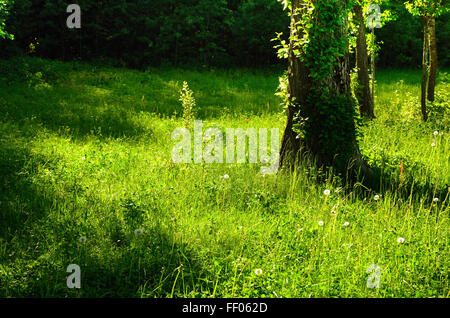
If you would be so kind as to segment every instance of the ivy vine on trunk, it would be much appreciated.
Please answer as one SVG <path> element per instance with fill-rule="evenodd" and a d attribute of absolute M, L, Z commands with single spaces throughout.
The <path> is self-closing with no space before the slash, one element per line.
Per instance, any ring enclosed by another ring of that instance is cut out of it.
<path fill-rule="evenodd" d="M 280 154 L 280 162 L 282 167 L 293 167 L 302 154 L 312 155 L 320 166 L 332 167 L 345 177 L 360 172 L 367 177 L 371 177 L 373 172 L 361 156 L 357 142 L 355 102 L 351 94 L 350 79 L 349 51 L 347 17 L 351 9 L 350 1 L 334 0 L 293 0 L 286 2 L 290 9 L 291 23 L 290 43 L 288 49 L 288 56 L 289 64 L 287 76 L 288 80 L 287 91 L 287 125 L 283 136 Z"/>

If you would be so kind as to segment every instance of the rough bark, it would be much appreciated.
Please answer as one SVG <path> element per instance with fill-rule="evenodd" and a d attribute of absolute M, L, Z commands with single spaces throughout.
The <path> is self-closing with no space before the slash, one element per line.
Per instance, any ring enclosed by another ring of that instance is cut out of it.
<path fill-rule="evenodd" d="M 327 159 L 321 158 L 321 150 L 318 142 L 322 135 L 320 131 L 314 132 L 312 139 L 308 141 L 298 138 L 297 133 L 293 131 L 293 127 L 295 116 L 300 109 L 299 108 L 307 102 L 307 97 L 312 91 L 312 87 L 325 86 L 331 97 L 341 95 L 351 96 L 350 77 L 349 54 L 338 58 L 338 62 L 333 71 L 326 80 L 316 84 L 309 75 L 308 65 L 295 54 L 292 40 L 291 40 L 289 56 L 288 81 L 288 91 L 291 104 L 288 109 L 287 116 L 287 125 L 282 140 L 280 155 L 280 163 L 282 167 L 294 167 L 297 159 L 301 158 L 304 155 L 312 155 L 320 166 L 328 165 Z M 354 139 L 348 142 L 352 145 L 346 154 L 331 154 L 331 157 L 345 158 L 345 166 L 350 163 L 353 175 L 357 171 L 369 178 L 374 174 L 362 157 L 355 137 Z M 295 38 L 295 32 L 301 32 L 301 30 L 297 31 L 294 26 L 298 19 L 295 15 L 291 15 L 291 38 Z M 295 0 L 291 3 L 293 12 L 302 5 L 303 0 Z M 340 162 L 338 172 L 344 173 L 348 173 Z M 337 30 L 336 35 L 340 32 L 347 32 L 343 29 Z M 305 55 L 301 48 L 294 48 L 300 50 L 300 54 Z M 329 153 L 326 157 L 330 157 Z"/>
<path fill-rule="evenodd" d="M 421 91 L 421 106 L 422 118 L 424 121 L 428 121 L 427 104 L 428 80 L 429 76 L 428 71 L 429 73 L 429 51 L 430 45 L 429 37 L 430 39 L 429 28 L 429 20 L 431 19 L 427 16 L 423 16 L 424 32 L 423 51 L 422 68 Z"/>
<path fill-rule="evenodd" d="M 299 105 L 305 103 L 309 88 L 308 71 L 306 65 L 297 58 L 295 57 L 293 43 L 291 40 L 289 50 L 288 81 L 288 89 L 291 103 L 288 107 L 287 114 L 287 121 L 286 128 L 283 135 L 280 153 L 280 160 L 281 166 L 293 166 L 298 158 L 299 153 L 302 148 L 304 149 L 304 144 L 301 139 L 297 138 L 297 134 L 293 130 L 294 118 L 299 110 Z M 291 37 L 295 37 L 297 31 L 295 25 L 298 21 L 298 15 L 294 15 L 294 8 L 298 8 L 302 0 L 293 0 L 291 12 L 291 21 L 290 32 Z"/>
<path fill-rule="evenodd" d="M 358 100 L 361 115 L 372 119 L 375 118 L 374 111 L 374 106 L 372 94 L 370 87 L 370 83 L 368 61 L 368 54 L 366 38 L 366 33 L 362 6 L 356 4 L 352 10 L 358 25 L 358 32 L 356 42 L 356 64 L 358 71 L 358 87 L 356 92 L 356 96 Z"/>
<path fill-rule="evenodd" d="M 428 79 L 428 87 L 427 98 L 429 102 L 434 102 L 435 98 L 435 93 L 436 79 L 438 67 L 438 57 L 436 37 L 436 22 L 434 17 L 429 18 L 429 39 L 430 63 Z"/>

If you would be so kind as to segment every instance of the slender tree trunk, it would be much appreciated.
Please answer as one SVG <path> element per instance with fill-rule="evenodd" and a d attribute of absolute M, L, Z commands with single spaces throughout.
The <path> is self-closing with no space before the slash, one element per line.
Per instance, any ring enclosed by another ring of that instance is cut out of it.
<path fill-rule="evenodd" d="M 304 148 L 304 143 L 293 130 L 294 118 L 300 110 L 299 105 L 306 103 L 306 98 L 309 91 L 309 80 L 307 67 L 300 59 L 295 57 L 294 50 L 294 44 L 291 40 L 289 50 L 288 83 L 288 89 L 290 97 L 290 105 L 288 105 L 287 114 L 287 122 L 285 131 L 282 140 L 280 152 L 280 160 L 281 166 L 293 166 L 298 158 L 297 158 L 301 149 Z M 293 0 L 292 3 L 291 15 L 290 34 L 292 38 L 296 36 L 302 37 L 302 31 L 297 29 L 295 26 L 299 19 L 299 15 L 294 14 L 294 9 L 298 8 L 302 2 L 301 0 Z"/>
<path fill-rule="evenodd" d="M 427 98 L 429 102 L 434 102 L 435 98 L 435 93 L 436 79 L 438 67 L 438 57 L 436 37 L 436 22 L 434 17 L 429 18 L 429 29 L 430 61 L 430 65 L 428 81 L 428 87 Z"/>
<path fill-rule="evenodd" d="M 423 52 L 422 69 L 421 92 L 421 107 L 422 117 L 424 121 L 428 121 L 427 106 L 427 95 L 429 72 L 429 50 L 430 46 L 429 35 L 429 17 L 425 15 L 424 17 L 423 15 L 424 31 Z"/>
<path fill-rule="evenodd" d="M 294 47 L 295 41 L 291 40 L 289 54 L 288 83 L 288 92 L 291 103 L 288 107 L 286 128 L 282 140 L 280 155 L 280 163 L 282 167 L 294 167 L 297 159 L 300 159 L 302 155 L 307 154 L 315 158 L 319 166 L 334 166 L 336 171 L 346 175 L 349 163 L 352 171 L 360 171 L 365 176 L 370 177 L 373 173 L 372 169 L 366 164 L 360 153 L 355 136 L 346 138 L 342 142 L 351 146 L 345 148 L 346 153 L 329 153 L 327 149 L 323 149 L 325 136 L 341 133 L 346 130 L 354 131 L 355 123 L 352 117 L 340 122 L 341 127 L 328 127 L 319 124 L 323 116 L 333 117 L 337 114 L 332 109 L 324 114 L 312 106 L 306 116 L 308 121 L 312 122 L 313 131 L 308 131 L 309 139 L 300 138 L 293 128 L 299 114 L 303 109 L 305 105 L 315 105 L 310 96 L 315 94 L 317 87 L 325 87 L 328 100 L 331 104 L 335 103 L 336 110 L 343 107 L 353 108 L 351 104 L 339 104 L 339 98 L 351 99 L 350 76 L 349 56 L 348 51 L 344 56 L 336 57 L 336 63 L 328 77 L 318 83 L 310 77 L 310 71 L 307 66 L 304 59 L 298 56 L 299 51 L 301 56 L 305 58 L 305 54 L 301 47 Z M 302 30 L 297 30 L 296 23 L 299 19 L 298 15 L 291 14 L 291 39 L 302 36 Z M 292 0 L 292 12 L 304 10 L 302 4 L 303 0 Z M 346 30 L 346 26 L 341 26 L 340 29 L 336 29 L 331 36 L 338 37 L 342 36 Z"/>
<path fill-rule="evenodd" d="M 372 104 L 375 105 L 375 60 L 376 52 L 375 54 L 375 49 L 374 47 L 371 56 L 371 73 L 372 71 L 371 81 L 372 83 L 371 88 Z M 373 28 L 372 31 L 373 46 L 375 46 L 375 28 Z"/>
<path fill-rule="evenodd" d="M 356 94 L 359 103 L 359 107 L 361 115 L 372 119 L 375 118 L 374 111 L 374 105 L 370 87 L 370 83 L 368 61 L 368 55 L 365 25 L 363 10 L 360 5 L 355 5 L 353 9 L 353 13 L 358 24 L 358 31 L 356 43 L 356 64 L 358 71 L 358 88 Z"/>

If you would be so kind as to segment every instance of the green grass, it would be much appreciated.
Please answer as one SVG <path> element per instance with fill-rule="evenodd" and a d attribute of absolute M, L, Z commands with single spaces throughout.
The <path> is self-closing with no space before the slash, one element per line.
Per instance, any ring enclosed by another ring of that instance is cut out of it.
<path fill-rule="evenodd" d="M 362 127 L 361 149 L 372 165 L 383 171 L 383 177 L 392 185 L 384 188 L 378 201 L 374 200 L 375 193 L 363 192 L 359 185 L 341 192 L 339 181 L 328 176 L 323 183 L 315 181 L 313 168 L 302 167 L 294 174 L 283 173 L 262 177 L 258 165 L 246 164 L 199 165 L 173 164 L 171 132 L 183 124 L 179 94 L 183 81 L 187 81 L 196 98 L 197 118 L 204 120 L 204 126 L 283 128 L 285 120 L 278 98 L 274 96 L 281 71 L 151 69 L 145 72 L 87 65 L 27 59 L 0 63 L 0 297 L 382 297 L 449 297 L 449 218 L 450 150 L 448 113 L 436 111 L 427 124 L 420 121 L 417 100 L 420 71 L 378 71 L 376 119 Z M 69 264 L 80 264 L 83 284 L 79 290 L 67 289 L 66 269 Z M 367 288 L 368 268 L 372 263 L 381 267 L 380 288 Z M 437 89 L 444 98 L 449 85 L 441 81 Z M 400 179 L 400 164 L 404 161 L 404 173 Z M 135 229 L 142 229 L 143 235 L 135 235 Z M 325 188 L 332 190 L 329 196 L 324 195 Z M 227 173 L 230 179 L 220 178 Z"/>

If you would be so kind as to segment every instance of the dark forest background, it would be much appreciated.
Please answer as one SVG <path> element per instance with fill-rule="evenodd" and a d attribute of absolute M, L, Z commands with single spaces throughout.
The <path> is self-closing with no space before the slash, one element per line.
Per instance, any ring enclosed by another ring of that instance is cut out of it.
<path fill-rule="evenodd" d="M 282 32 L 287 40 L 289 19 L 281 4 L 274 0 L 137 0 L 133 1 L 121 0 L 77 0 L 82 10 L 82 28 L 70 30 L 66 26 L 66 6 L 74 1 L 16 0 L 12 7 L 6 23 L 8 31 L 15 35 L 15 40 L 1 40 L 1 57 L 8 57 L 23 54 L 62 60 L 102 60 L 113 64 L 136 68 L 165 65 L 194 65 L 259 67 L 279 63 L 271 39 L 276 37 L 276 32 Z M 388 23 L 385 27 L 377 31 L 377 40 L 383 42 L 377 63 L 383 67 L 408 67 L 419 68 L 421 64 L 423 30 L 420 18 L 411 16 L 404 7 L 402 0 L 396 0 L 387 5 L 382 6 L 382 10 L 390 9 L 397 19 Z M 438 19 L 437 30 L 440 66 L 450 66 L 450 23 L 449 14 Z"/>

